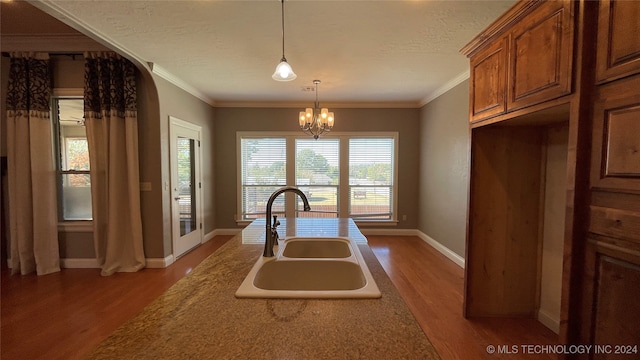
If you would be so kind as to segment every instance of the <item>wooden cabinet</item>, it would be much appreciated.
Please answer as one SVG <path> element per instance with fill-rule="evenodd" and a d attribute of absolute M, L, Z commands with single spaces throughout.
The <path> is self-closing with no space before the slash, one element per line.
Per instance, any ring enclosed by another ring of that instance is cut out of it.
<path fill-rule="evenodd" d="M 602 345 L 632 345 L 633 354 L 619 357 L 637 358 L 640 351 L 640 194 L 640 20 L 640 1 L 583 0 L 579 1 L 520 1 L 462 50 L 471 58 L 471 163 L 465 279 L 464 316 L 540 316 L 540 287 L 544 281 L 539 271 L 544 265 L 540 238 L 547 234 L 547 195 L 555 194 L 551 215 L 563 214 L 562 237 L 562 299 L 558 323 L 560 342 L 567 344 Z M 497 53 L 507 46 L 506 108 L 497 111 L 501 83 L 480 73 L 501 74 L 495 68 L 499 63 Z M 559 120 L 568 130 L 562 159 L 548 141 L 550 132 L 545 133 L 545 128 Z M 548 184 L 551 173 L 566 177 L 561 189 Z M 610 358 L 609 354 L 596 355 L 592 353 L 564 358 Z M 566 169 L 550 166 L 557 161 L 566 161 Z M 556 205 L 556 200 L 565 201 L 564 205 Z M 498 90 L 482 88 L 495 85 Z"/>
<path fill-rule="evenodd" d="M 558 98 L 571 93 L 572 87 L 572 75 L 574 30 L 573 15 L 575 5 L 571 0 L 546 2 L 536 1 L 523 1 L 518 3 L 484 33 L 477 37 L 461 51 L 470 58 L 470 122 L 476 122 Z M 508 119 L 508 114 L 498 120 Z"/>
<path fill-rule="evenodd" d="M 597 53 L 597 65 L 596 69 L 597 79 L 600 83 L 621 78 L 630 75 L 640 73 L 640 7 L 636 1 L 621 1 L 601 0 L 598 18 Z"/>
<path fill-rule="evenodd" d="M 507 39 L 504 38 L 488 46 L 473 57 L 470 62 L 470 119 L 472 122 L 504 113 L 506 110 L 506 69 L 508 56 L 507 51 Z"/>
<path fill-rule="evenodd" d="M 593 146 L 591 170 L 591 186 L 600 189 L 610 189 L 640 191 L 640 75 L 603 85 L 597 90 L 593 116 Z"/>
<path fill-rule="evenodd" d="M 573 4 L 569 1 L 552 1 L 543 3 L 526 17 L 514 25 L 509 33 L 510 57 L 508 77 L 508 95 L 507 110 L 513 110 L 536 104 L 566 95 L 571 92 L 573 41 Z"/>

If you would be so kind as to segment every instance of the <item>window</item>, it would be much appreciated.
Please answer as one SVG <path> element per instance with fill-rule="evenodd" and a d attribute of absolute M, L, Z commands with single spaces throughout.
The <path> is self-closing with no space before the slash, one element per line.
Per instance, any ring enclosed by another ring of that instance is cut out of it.
<path fill-rule="evenodd" d="M 339 139 L 295 139 L 296 151 L 296 186 L 306 194 L 312 208 L 313 212 L 299 211 L 304 207 L 302 202 L 298 197 L 297 216 L 302 217 L 338 217 L 339 166 Z"/>
<path fill-rule="evenodd" d="M 349 142 L 349 192 L 350 196 L 349 213 L 350 217 L 357 219 L 363 218 L 368 219 L 385 219 L 389 221 L 392 217 L 394 160 L 394 140 L 389 138 L 351 138 Z"/>
<path fill-rule="evenodd" d="M 83 115 L 83 99 L 74 97 L 54 97 L 52 107 L 56 153 L 58 176 L 59 208 L 59 218 L 64 221 L 85 220 L 92 220 L 91 185 L 88 145 Z"/>
<path fill-rule="evenodd" d="M 238 196 L 239 221 L 249 221 L 265 216 L 266 204 L 271 193 L 281 186 L 294 185 L 306 194 L 311 206 L 311 212 L 303 212 L 300 198 L 291 194 L 278 196 L 271 211 L 280 216 L 321 217 L 351 217 L 359 221 L 396 221 L 396 209 L 395 195 L 397 133 L 347 134 L 334 134 L 315 140 L 302 134 L 282 133 L 269 137 L 254 133 L 238 132 L 239 174 L 240 184 Z M 287 206 L 287 200 L 292 202 Z"/>
<path fill-rule="evenodd" d="M 242 138 L 241 143 L 241 158 L 242 220 L 251 220 L 264 216 L 268 197 L 278 188 L 286 185 L 286 138 Z M 273 204 L 272 211 L 274 215 L 284 215 L 284 196 L 280 196 Z"/>

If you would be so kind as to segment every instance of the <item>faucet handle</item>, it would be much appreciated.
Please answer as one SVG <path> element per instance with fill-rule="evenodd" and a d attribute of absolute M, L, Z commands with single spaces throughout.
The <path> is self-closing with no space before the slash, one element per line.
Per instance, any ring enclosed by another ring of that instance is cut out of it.
<path fill-rule="evenodd" d="M 272 227 L 275 228 L 279 225 L 280 225 L 280 221 L 278 220 L 277 219 L 277 215 L 273 215 L 273 223 Z"/>

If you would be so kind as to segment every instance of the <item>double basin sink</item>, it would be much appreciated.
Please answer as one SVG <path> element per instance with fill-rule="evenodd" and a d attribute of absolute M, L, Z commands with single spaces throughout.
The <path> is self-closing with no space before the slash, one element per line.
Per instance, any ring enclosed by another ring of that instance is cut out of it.
<path fill-rule="evenodd" d="M 260 257 L 242 283 L 235 295 L 241 298 L 379 298 L 381 294 L 355 242 L 349 238 L 335 237 L 294 237 L 279 241 L 278 249 L 274 257 Z"/>

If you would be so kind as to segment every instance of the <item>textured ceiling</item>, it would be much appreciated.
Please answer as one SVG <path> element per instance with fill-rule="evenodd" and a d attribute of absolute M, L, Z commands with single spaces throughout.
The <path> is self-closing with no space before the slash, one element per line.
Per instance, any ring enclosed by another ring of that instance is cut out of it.
<path fill-rule="evenodd" d="M 285 54 L 299 78 L 290 82 L 276 82 L 270 78 L 281 57 L 281 9 L 279 0 L 247 1 L 106 1 L 102 0 L 62 1 L 32 1 L 33 5 L 103 43 L 108 43 L 142 61 L 155 63 L 166 77 L 178 79 L 210 102 L 220 106 L 312 102 L 315 94 L 302 89 L 312 86 L 313 79 L 320 79 L 319 95 L 321 103 L 353 105 L 358 104 L 401 106 L 417 106 L 432 98 L 447 84 L 463 78 L 469 62 L 458 50 L 514 3 L 507 1 L 325 1 L 293 0 L 285 2 Z"/>

